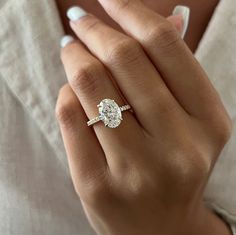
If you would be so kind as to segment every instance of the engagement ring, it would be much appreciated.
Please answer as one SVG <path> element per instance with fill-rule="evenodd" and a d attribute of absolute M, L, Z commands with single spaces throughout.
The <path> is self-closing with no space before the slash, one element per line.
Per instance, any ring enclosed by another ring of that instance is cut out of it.
<path fill-rule="evenodd" d="M 112 128 L 116 128 L 120 125 L 122 120 L 123 120 L 122 116 L 122 112 L 125 111 L 129 110 L 131 109 L 130 105 L 126 105 L 119 107 L 119 105 L 113 100 L 109 99 L 105 99 L 101 101 L 99 105 L 97 105 L 98 108 L 99 116 L 96 117 L 88 121 L 87 124 L 89 126 L 93 125 L 101 121 L 103 121 L 104 125 L 107 127 Z"/>

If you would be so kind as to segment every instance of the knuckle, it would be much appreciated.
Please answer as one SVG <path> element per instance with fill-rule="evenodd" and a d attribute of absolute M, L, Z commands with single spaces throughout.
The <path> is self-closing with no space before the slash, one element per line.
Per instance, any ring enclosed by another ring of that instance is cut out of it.
<path fill-rule="evenodd" d="M 206 124 L 209 129 L 209 132 L 211 137 L 214 142 L 215 146 L 219 148 L 220 152 L 224 146 L 229 140 L 232 134 L 233 128 L 233 124 L 232 120 L 229 115 L 225 109 L 222 109 L 222 105 L 219 106 L 217 102 L 217 111 L 212 113 L 209 119 L 206 120 Z"/>
<path fill-rule="evenodd" d="M 211 163 L 210 159 L 206 156 L 205 152 L 192 145 L 192 147 L 190 148 L 175 151 L 176 156 L 176 160 L 173 164 L 172 162 L 171 164 L 173 168 L 173 177 L 174 181 L 177 181 L 178 186 L 182 185 L 184 188 L 195 187 L 202 184 L 204 180 L 206 180 L 209 173 L 211 167 Z"/>
<path fill-rule="evenodd" d="M 137 41 L 133 39 L 129 38 L 125 39 L 123 39 L 113 44 L 112 46 L 108 47 L 105 53 L 105 63 L 114 65 L 122 63 L 131 63 L 137 59 L 140 55 L 142 50 L 141 47 Z"/>
<path fill-rule="evenodd" d="M 67 127 L 71 126 L 74 121 L 76 117 L 76 109 L 74 101 L 70 99 L 63 99 L 65 98 L 64 91 L 67 88 L 63 87 L 60 91 L 58 100 L 56 105 L 55 112 L 56 118 L 58 121 L 60 125 L 67 126 Z"/>
<path fill-rule="evenodd" d="M 209 174 L 212 164 L 212 162 L 210 158 L 206 155 L 205 151 L 201 151 L 201 150 L 195 147 L 192 151 L 192 155 L 187 163 L 189 162 L 189 168 L 186 175 L 191 181 L 191 185 L 201 185 L 207 178 Z"/>
<path fill-rule="evenodd" d="M 145 38 L 145 42 L 143 43 L 152 44 L 156 47 L 157 43 L 158 45 L 158 47 L 162 49 L 175 48 L 175 47 L 180 40 L 180 37 L 178 33 L 174 27 L 170 22 L 165 22 L 159 24 L 155 27 L 152 28 Z"/>
<path fill-rule="evenodd" d="M 93 166 L 89 166 L 85 169 L 87 170 L 81 169 L 79 170 L 76 177 L 73 177 L 73 182 L 74 188 L 76 192 L 84 201 L 89 202 L 93 202 L 95 201 L 97 197 L 101 197 L 106 194 L 107 182 L 107 172 L 104 166 L 97 166 L 95 170 Z M 88 152 L 81 156 L 83 159 L 90 158 L 91 158 L 90 152 L 89 154 Z"/>
<path fill-rule="evenodd" d="M 153 115 L 157 117 L 161 117 L 165 118 L 167 117 L 171 117 L 178 114 L 179 110 L 175 103 L 171 100 L 169 95 L 165 87 L 159 87 L 158 90 L 156 97 L 155 96 L 152 100 L 152 102 L 148 103 L 147 106 L 148 107 L 153 110 Z M 158 109 L 156 108 L 157 106 L 158 108 Z"/>
<path fill-rule="evenodd" d="M 152 189 L 154 192 L 156 188 L 156 185 L 154 185 L 155 177 L 153 177 L 152 173 L 144 171 L 143 171 L 139 169 L 138 171 L 136 170 L 135 170 L 128 174 L 127 180 L 128 178 L 129 180 L 127 183 L 128 187 L 125 191 L 129 191 L 130 195 L 134 198 L 132 199 L 139 198 L 143 195 L 144 196 L 145 196 L 147 191 L 150 191 L 147 189 Z"/>
<path fill-rule="evenodd" d="M 139 2 L 140 4 L 140 0 L 119 0 L 117 3 L 116 8 L 112 7 L 113 6 L 108 6 L 106 10 L 109 14 L 113 14 L 118 15 L 123 12 L 130 9 L 130 7 L 138 4 Z"/>
<path fill-rule="evenodd" d="M 217 132 L 216 134 L 218 139 L 219 145 L 223 147 L 228 141 L 230 138 L 232 134 L 233 127 L 232 120 L 228 117 L 226 118 L 224 118 L 226 119 L 222 121 L 217 125 L 216 132 Z"/>
<path fill-rule="evenodd" d="M 120 10 L 122 10 L 126 9 L 131 5 L 129 4 L 133 3 L 133 0 L 121 0 L 119 1 L 120 5 L 119 6 Z"/>
<path fill-rule="evenodd" d="M 73 110 L 72 106 L 69 104 L 65 104 L 58 102 L 56 108 L 56 117 L 59 123 L 63 125 L 64 126 L 69 126 L 74 122 L 75 116 L 75 112 L 71 110 Z"/>
<path fill-rule="evenodd" d="M 96 32 L 101 24 L 101 22 L 97 19 L 92 16 L 89 15 L 83 19 L 83 26 L 85 34 L 91 31 L 96 30 Z"/>
<path fill-rule="evenodd" d="M 82 191 L 85 193 L 82 195 L 84 202 L 85 202 L 89 205 L 95 208 L 97 208 L 105 203 L 108 203 L 113 197 L 113 195 L 111 191 L 107 185 L 105 184 L 102 185 L 101 183 L 97 182 L 97 180 L 94 180 L 92 184 L 91 182 L 90 185 L 86 185 L 86 190 Z"/>
<path fill-rule="evenodd" d="M 96 92 L 100 86 L 99 76 L 101 73 L 101 66 L 99 63 L 95 62 L 91 63 L 89 63 L 77 69 L 77 70 L 73 76 L 72 77 L 70 82 L 71 86 L 75 91 L 76 92 L 78 91 L 82 93 L 83 94 L 90 94 Z"/>

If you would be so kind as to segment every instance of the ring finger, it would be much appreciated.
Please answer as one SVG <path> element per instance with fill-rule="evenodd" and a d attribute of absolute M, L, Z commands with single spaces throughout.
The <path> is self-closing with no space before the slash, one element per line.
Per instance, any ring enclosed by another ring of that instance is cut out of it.
<path fill-rule="evenodd" d="M 103 65 L 85 49 L 85 47 L 78 41 L 73 41 L 65 46 L 62 50 L 61 56 L 69 82 L 73 90 L 79 99 L 89 119 L 91 119 L 99 115 L 97 106 L 102 100 L 107 98 L 112 99 L 120 106 L 124 105 L 124 101 L 118 90 L 114 86 L 111 79 Z M 124 120 L 118 128 L 112 129 L 101 126 L 101 122 L 93 126 L 105 153 L 110 158 L 106 160 L 112 164 L 114 159 L 116 161 L 124 161 L 115 155 L 116 149 L 128 148 L 132 148 L 134 140 L 139 141 L 143 133 L 141 127 L 131 112 L 127 111 L 122 113 L 124 117 Z"/>

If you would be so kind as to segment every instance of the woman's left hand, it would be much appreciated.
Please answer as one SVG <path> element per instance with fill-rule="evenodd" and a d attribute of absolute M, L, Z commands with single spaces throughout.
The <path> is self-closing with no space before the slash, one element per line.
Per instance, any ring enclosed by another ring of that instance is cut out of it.
<path fill-rule="evenodd" d="M 161 16 L 146 7 L 139 0 L 98 0 L 110 15 L 124 30 L 127 34 L 121 33 L 107 26 L 97 18 L 88 14 L 71 22 L 71 27 L 84 45 L 78 39 L 70 43 L 62 50 L 62 58 L 70 85 L 63 86 L 58 99 L 57 114 L 69 161 L 73 183 L 91 223 L 97 233 L 103 235 L 150 235 L 219 234 L 230 234 L 226 226 L 219 230 L 209 227 L 209 221 L 217 221 L 205 208 L 202 201 L 203 191 L 216 160 L 230 136 L 232 125 L 217 93 L 204 72 L 172 24 Z M 113 99 L 121 106 L 128 102 L 132 106 L 133 112 L 123 112 L 123 121 L 118 128 L 112 129 L 105 127 L 102 122 L 91 128 L 86 125 L 88 120 L 98 115 L 97 104 L 105 98 Z"/>

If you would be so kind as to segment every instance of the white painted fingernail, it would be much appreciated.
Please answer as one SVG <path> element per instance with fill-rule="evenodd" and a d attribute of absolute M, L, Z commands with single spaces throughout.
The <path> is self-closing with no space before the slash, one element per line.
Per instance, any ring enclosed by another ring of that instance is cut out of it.
<path fill-rule="evenodd" d="M 60 43 L 62 49 L 63 48 L 67 45 L 75 40 L 72 36 L 68 35 L 66 35 L 63 37 L 62 38 Z"/>
<path fill-rule="evenodd" d="M 72 6 L 74 7 L 69 8 L 67 12 L 67 17 L 72 21 L 76 21 L 78 20 L 84 16 L 88 15 L 87 14 L 87 12 L 81 8 L 77 6 Z"/>
<path fill-rule="evenodd" d="M 188 28 L 190 15 L 190 8 L 186 6 L 183 6 L 179 5 L 177 6 L 176 6 L 172 14 L 175 15 L 182 15 L 183 17 L 183 27 L 181 35 L 182 38 L 184 38 Z"/>

